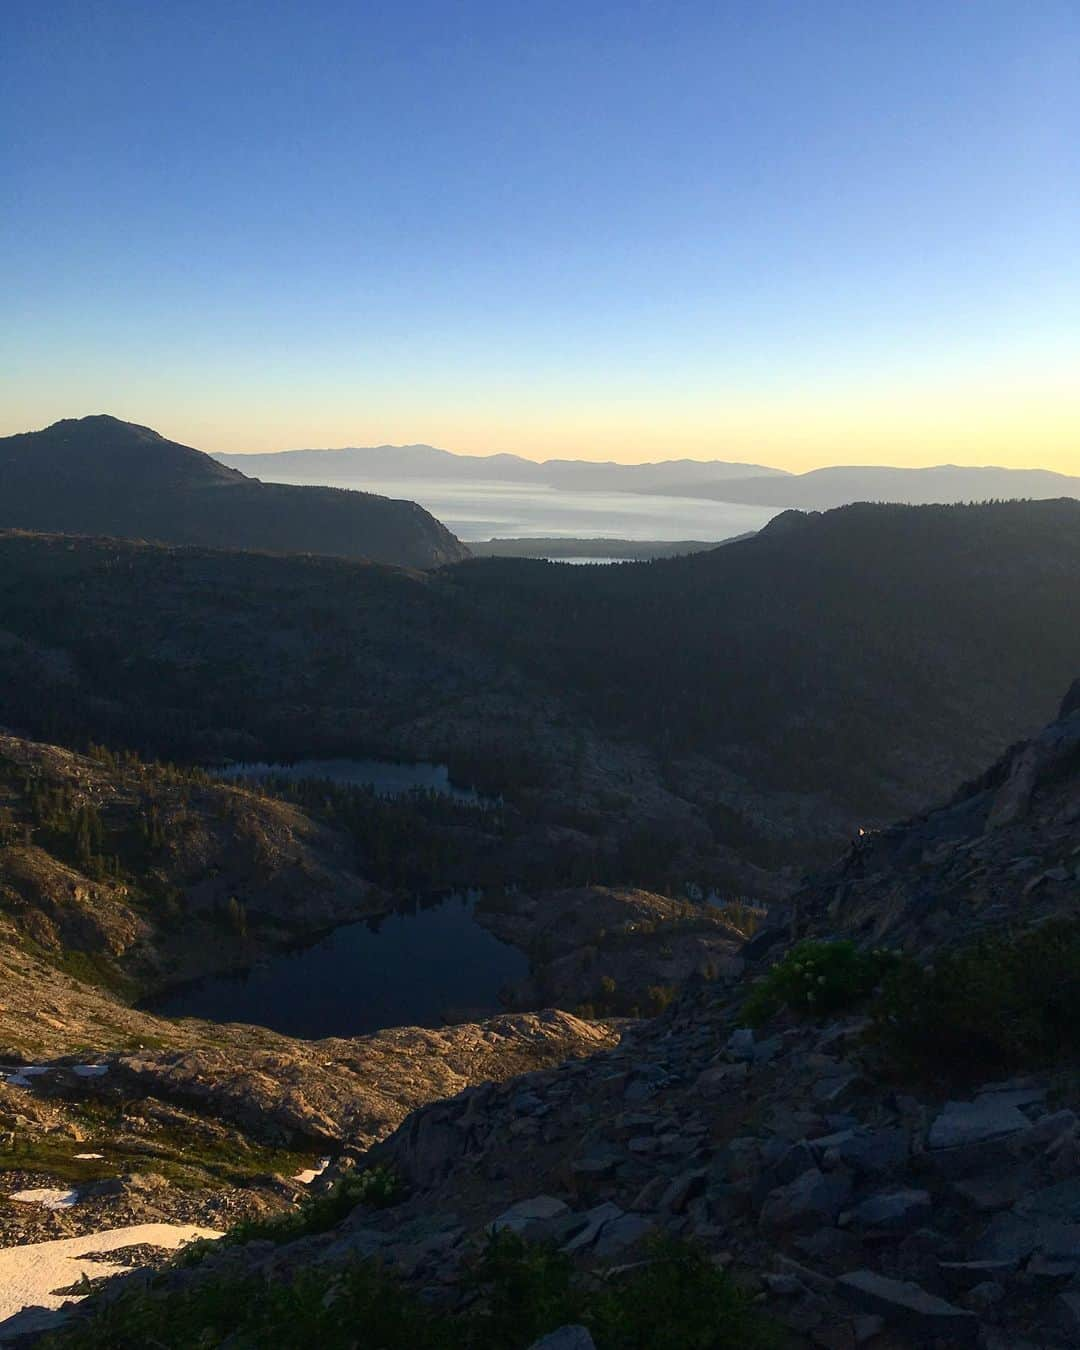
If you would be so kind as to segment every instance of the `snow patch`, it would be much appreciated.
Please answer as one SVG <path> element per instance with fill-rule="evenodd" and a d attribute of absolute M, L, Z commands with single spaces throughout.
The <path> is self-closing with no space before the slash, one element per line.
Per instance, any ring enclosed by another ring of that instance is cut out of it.
<path fill-rule="evenodd" d="M 292 1180 L 301 1184 L 309 1185 L 319 1176 L 324 1172 L 331 1162 L 329 1156 L 321 1159 L 316 1167 L 311 1169 L 303 1169 L 292 1177 Z"/>
<path fill-rule="evenodd" d="M 48 1068 L 44 1066 L 26 1066 L 22 1067 L 4 1070 L 5 1081 L 9 1086 L 30 1087 L 30 1077 L 48 1073 Z"/>
<path fill-rule="evenodd" d="M 75 1160 L 102 1160 L 104 1155 L 94 1152 L 89 1152 L 87 1153 L 80 1153 L 73 1155 Z"/>
<path fill-rule="evenodd" d="M 215 1239 L 223 1235 L 220 1231 L 191 1225 L 150 1223 L 105 1231 L 78 1237 L 0 1249 L 0 1343 L 18 1336 L 49 1329 L 63 1319 L 55 1313 L 66 1303 L 80 1301 L 76 1296 L 54 1294 L 54 1290 L 70 1287 L 84 1275 L 93 1278 L 122 1273 L 130 1267 L 98 1260 L 86 1260 L 87 1254 L 116 1251 L 143 1244 L 172 1251 L 195 1239 Z"/>
<path fill-rule="evenodd" d="M 78 1194 L 75 1190 L 67 1191 L 50 1188 L 39 1188 L 10 1193 L 8 1199 L 22 1203 L 41 1204 L 45 1209 L 56 1210 L 74 1206 L 78 1200 Z"/>
<path fill-rule="evenodd" d="M 109 1064 L 83 1064 L 73 1066 L 73 1072 L 80 1077 L 94 1077 L 101 1076 L 107 1073 L 109 1069 Z"/>

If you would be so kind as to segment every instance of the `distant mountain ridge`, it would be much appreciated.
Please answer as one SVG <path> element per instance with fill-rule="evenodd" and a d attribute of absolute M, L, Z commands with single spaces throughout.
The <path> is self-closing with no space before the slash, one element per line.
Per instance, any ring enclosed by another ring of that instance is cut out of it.
<path fill-rule="evenodd" d="M 681 459 L 652 464 L 627 464 L 560 459 L 537 462 L 512 454 L 502 453 L 483 456 L 460 454 L 424 444 L 328 449 L 303 449 L 261 454 L 219 454 L 215 458 L 230 467 L 253 471 L 281 481 L 328 482 L 359 482 L 373 478 L 435 478 L 453 481 L 494 481 L 541 485 L 580 490 L 658 491 L 667 486 L 672 492 L 681 483 L 699 484 L 754 477 L 786 476 L 783 471 L 748 463 Z"/>
<path fill-rule="evenodd" d="M 643 464 L 554 459 L 537 462 L 507 452 L 483 456 L 460 454 L 424 444 L 292 450 L 257 454 L 221 454 L 215 457 L 230 468 L 259 473 L 272 481 L 311 484 L 359 484 L 384 480 L 433 479 L 462 482 L 489 481 L 538 485 L 573 491 L 615 491 L 713 499 L 739 504 L 825 510 L 862 500 L 917 505 L 1008 499 L 1049 499 L 1080 496 L 1080 477 L 1050 471 L 944 465 L 921 468 L 878 466 L 836 466 L 795 474 L 766 466 L 719 460 L 679 459 Z"/>
<path fill-rule="evenodd" d="M 875 501 L 911 505 L 953 504 L 969 501 L 1080 498 L 1080 477 L 1039 469 L 1031 470 L 945 465 L 914 469 L 873 466 L 837 466 L 774 479 L 750 476 L 718 485 L 707 481 L 682 486 L 685 495 L 762 506 L 772 505 L 807 510 L 827 510 L 858 501 Z"/>
<path fill-rule="evenodd" d="M 0 439 L 0 528 L 141 538 L 168 543 L 285 552 L 309 552 L 356 558 L 409 567 L 427 568 L 463 559 L 469 552 L 449 530 L 416 503 L 323 486 L 290 486 L 260 482 L 198 450 L 166 439 L 155 431 L 105 415 L 63 420 L 43 429 Z"/>

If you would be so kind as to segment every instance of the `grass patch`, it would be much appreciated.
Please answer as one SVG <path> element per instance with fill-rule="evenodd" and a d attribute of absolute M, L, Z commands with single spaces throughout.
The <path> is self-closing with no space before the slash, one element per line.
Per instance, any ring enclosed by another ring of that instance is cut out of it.
<path fill-rule="evenodd" d="M 463 1312 L 453 1313 L 430 1306 L 372 1261 L 339 1270 L 302 1269 L 291 1281 L 277 1275 L 273 1281 L 241 1276 L 209 1278 L 188 1289 L 134 1291 L 98 1309 L 88 1322 L 46 1339 L 44 1346 L 61 1350 L 184 1350 L 228 1344 L 234 1350 L 304 1350 L 315 1345 L 327 1350 L 524 1350 L 538 1337 L 566 1323 L 582 1323 L 591 1330 L 599 1350 L 773 1350 L 783 1341 L 743 1291 L 694 1247 L 665 1240 L 654 1245 L 651 1262 L 608 1284 L 584 1276 L 554 1248 L 531 1246 L 515 1235 L 503 1233 L 494 1237 L 464 1275 L 465 1291 L 474 1297 Z"/>
<path fill-rule="evenodd" d="M 252 1144 L 240 1147 L 235 1138 L 205 1137 L 198 1129 L 168 1126 L 148 1131 L 142 1139 L 114 1141 L 116 1134 L 131 1127 L 123 1125 L 118 1111 L 103 1104 L 87 1102 L 71 1113 L 71 1120 L 81 1128 L 83 1142 L 58 1133 L 29 1137 L 17 1132 L 13 1143 L 0 1145 L 0 1173 L 11 1171 L 41 1172 L 67 1182 L 82 1183 L 135 1172 L 159 1174 L 179 1189 L 216 1189 L 245 1184 L 251 1177 L 273 1173 L 289 1176 L 312 1163 L 312 1154 Z M 78 1152 L 101 1152 L 102 1159 L 75 1159 Z"/>
<path fill-rule="evenodd" d="M 126 1003 L 133 1003 L 139 998 L 141 991 L 139 983 L 119 970 L 110 958 L 99 953 L 74 950 L 52 951 L 39 948 L 39 953 L 44 960 L 71 977 L 83 983 L 106 990 Z"/>
<path fill-rule="evenodd" d="M 138 982 L 120 970 L 113 959 L 102 953 L 68 949 L 55 949 L 44 946 L 22 932 L 18 937 L 18 947 L 27 954 L 83 983 L 109 992 L 125 1003 L 134 1003 L 142 992 Z"/>
<path fill-rule="evenodd" d="M 1080 921 L 1059 919 L 1020 935 L 992 936 L 958 952 L 943 954 L 927 967 L 905 958 L 889 975 L 873 1008 L 870 1038 L 892 1070 L 903 1076 L 951 1082 L 970 1082 L 1072 1062 L 1080 1055 Z"/>

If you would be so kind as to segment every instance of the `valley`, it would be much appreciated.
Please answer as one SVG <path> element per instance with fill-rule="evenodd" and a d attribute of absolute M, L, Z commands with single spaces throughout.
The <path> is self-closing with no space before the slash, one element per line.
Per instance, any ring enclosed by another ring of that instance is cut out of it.
<path fill-rule="evenodd" d="M 596 1294 L 613 1278 L 638 1327 L 661 1337 L 675 1318 L 728 1327 L 732 1345 L 928 1347 L 940 1339 L 1004 1350 L 1030 1345 L 1065 1350 L 1075 1339 L 1080 1130 L 1075 1076 L 1076 910 L 1080 864 L 1080 704 L 1074 687 L 1055 720 L 938 808 L 866 839 L 797 894 L 790 926 L 763 926 L 747 941 L 729 928 L 728 963 L 688 981 L 656 1015 L 604 1023 L 548 1012 L 438 1030 L 404 1029 L 363 1038 L 294 1042 L 257 1028 L 149 1019 L 58 973 L 29 985 L 9 956 L 5 990 L 33 990 L 34 1014 L 66 997 L 96 1008 L 150 1043 L 10 1074 L 0 1094 L 20 1114 L 25 1166 L 13 1175 L 22 1186 L 71 1178 L 78 1202 L 4 1229 L 19 1241 L 112 1221 L 242 1224 L 146 1282 L 145 1272 L 114 1281 L 112 1300 L 82 1304 L 57 1346 L 136 1345 L 143 1334 L 182 1347 L 194 1324 L 254 1345 L 276 1326 L 300 1345 L 313 1326 L 334 1339 L 393 1299 L 393 1343 L 525 1343 L 539 1331 L 570 1318 L 611 1336 L 611 1310 Z M 661 916 L 645 894 L 576 893 L 509 908 L 504 921 L 548 936 L 553 961 L 592 941 L 621 911 L 636 925 Z M 265 1291 L 305 1278 L 323 1310 L 282 1324 Z M 91 1170 L 133 1165 L 146 1169 L 95 1191 Z M 305 1183 L 253 1169 L 307 1166 Z M 496 1302 L 477 1322 L 476 1279 Z M 64 1045 L 63 1029 L 46 1024 L 41 1034 L 55 1053 Z M 730 1304 L 730 1280 L 756 1301 Z M 997 1006 L 1001 998 L 1024 1013 L 1018 1025 Z M 102 1152 L 100 1163 L 76 1162 L 73 1150 Z M 653 1233 L 693 1247 L 651 1247 Z M 867 937 L 862 953 L 836 932 Z M 314 1194 L 297 1208 L 292 1197 L 302 1184 Z M 501 1280 L 517 1291 L 504 1305 Z"/>
<path fill-rule="evenodd" d="M 677 556 L 588 569 L 508 555 L 463 559 L 421 571 L 360 559 L 0 530 L 0 1159 L 0 1253 L 39 1302 L 0 1322 L 0 1342 L 136 1350 L 142 1334 L 184 1348 L 188 1310 L 243 1346 L 266 1339 L 263 1293 L 284 1272 L 365 1318 L 366 1297 L 404 1299 L 394 1326 L 428 1326 L 435 1345 L 474 1335 L 471 1288 L 485 1260 L 509 1263 L 480 1301 L 492 1317 L 519 1261 L 555 1262 L 568 1281 L 558 1306 L 599 1329 L 595 1280 L 613 1265 L 697 1273 L 691 1307 L 750 1288 L 768 1316 L 737 1333 L 810 1346 L 920 1346 L 941 1328 L 999 1350 L 1028 1322 L 1064 1346 L 1073 1213 L 1075 1090 L 1050 1028 L 1069 1025 L 1077 884 L 1075 690 L 1041 733 L 1079 664 L 1080 504 L 1064 500 L 921 508 L 859 505 L 820 515 L 785 512 L 751 537 Z M 1022 1052 L 978 1001 L 984 975 L 963 962 L 997 961 L 1027 1008 Z M 1005 961 L 1001 935 L 1036 949 L 1039 962 L 1061 961 L 1061 1008 Z M 81 1242 L 119 1230 L 130 1235 L 101 1265 L 106 1296 L 79 1303 L 95 1265 Z M 976 1010 L 935 985 L 935 960 L 951 961 Z M 69 1289 L 25 1284 L 39 1259 L 73 1273 Z M 984 1299 L 964 1271 L 1008 1249 Z M 523 1350 L 534 1338 L 527 1297 L 505 1344 Z M 170 1249 L 197 1231 L 221 1246 L 172 1259 Z M 354 1285 L 373 1255 L 399 1284 Z M 1016 1208 L 1025 1185 L 1054 1213 Z M 652 1257 L 657 1233 L 682 1246 Z M 928 1069 L 930 1044 L 953 1047 Z"/>
<path fill-rule="evenodd" d="M 5 207 L 0 396 L 0 1350 L 1079 1350 L 1080 1336 L 1080 256 L 1080 6 L 1051 4 L 429 3 L 132 4 L 123 0 L 6 0 L 0 12 Z"/>

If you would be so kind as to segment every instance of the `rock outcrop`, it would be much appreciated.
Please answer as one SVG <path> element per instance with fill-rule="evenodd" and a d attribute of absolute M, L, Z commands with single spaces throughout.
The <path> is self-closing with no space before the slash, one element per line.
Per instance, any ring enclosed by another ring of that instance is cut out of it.
<path fill-rule="evenodd" d="M 354 841 L 290 803 L 193 773 L 143 763 L 132 757 L 92 757 L 0 732 L 0 928 L 32 941 L 45 955 L 86 957 L 97 963 L 99 975 L 135 994 L 203 975 L 217 969 L 250 964 L 268 949 L 318 934 L 338 924 L 387 911 L 390 897 L 357 872 Z"/>
<path fill-rule="evenodd" d="M 739 950 L 745 937 L 720 910 L 634 888 L 592 886 L 535 895 L 520 891 L 482 900 L 476 919 L 497 936 L 530 954 L 530 975 L 507 993 L 514 1008 L 549 1006 L 572 1008 L 585 1006 L 601 1012 L 640 1015 L 658 1011 L 682 983 L 697 975 L 738 975 L 744 966 Z"/>
<path fill-rule="evenodd" d="M 1023 926 L 1060 914 L 1076 915 L 1080 887 L 1080 681 L 1067 695 L 1058 718 L 1034 738 L 1015 746 L 978 779 L 937 810 L 855 840 L 843 862 L 802 889 L 793 900 L 800 930 L 811 935 L 838 933 L 921 953 L 1008 925 Z"/>

